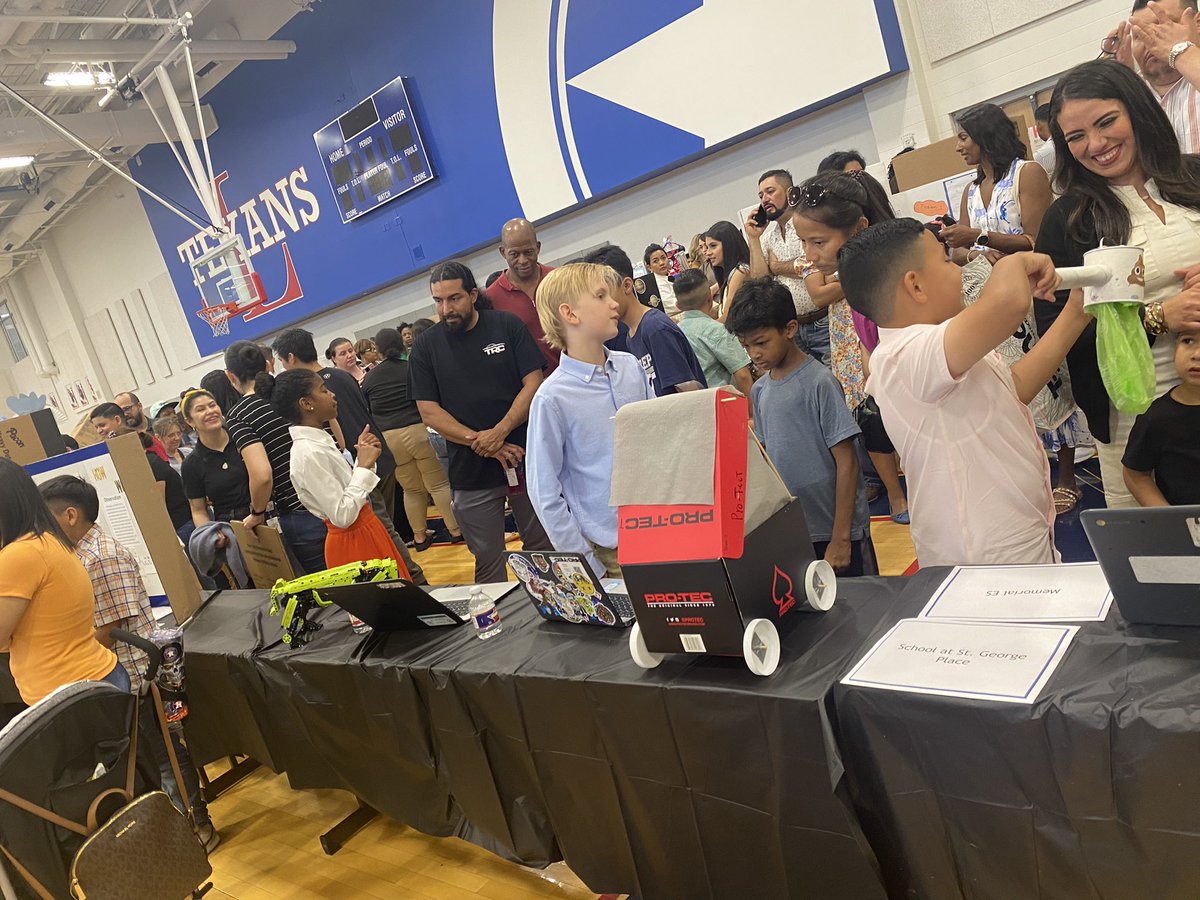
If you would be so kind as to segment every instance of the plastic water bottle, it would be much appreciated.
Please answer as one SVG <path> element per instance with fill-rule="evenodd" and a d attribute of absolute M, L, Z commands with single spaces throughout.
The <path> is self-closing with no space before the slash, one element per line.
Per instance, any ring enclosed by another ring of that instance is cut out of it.
<path fill-rule="evenodd" d="M 187 714 L 187 702 L 184 687 L 183 630 L 177 626 L 166 627 L 156 626 L 148 638 L 160 648 L 162 656 L 160 667 L 156 679 L 161 694 L 165 717 L 169 723 L 180 722 Z"/>
<path fill-rule="evenodd" d="M 487 640 L 499 634 L 503 630 L 499 612 L 493 599 L 479 587 L 474 587 L 471 592 L 469 601 L 468 612 L 478 638 L 482 640 Z"/>
<path fill-rule="evenodd" d="M 365 634 L 372 631 L 372 626 L 350 613 L 347 613 L 352 629 L 355 634 Z"/>

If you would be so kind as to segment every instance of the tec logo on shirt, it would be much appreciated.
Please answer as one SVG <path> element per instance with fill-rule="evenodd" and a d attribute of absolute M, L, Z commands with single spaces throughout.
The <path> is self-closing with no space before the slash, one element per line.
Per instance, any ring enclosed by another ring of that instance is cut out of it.
<path fill-rule="evenodd" d="M 484 347 L 483 351 L 486 355 L 493 356 L 504 352 L 506 348 L 506 344 L 503 342 L 495 342 Z"/>

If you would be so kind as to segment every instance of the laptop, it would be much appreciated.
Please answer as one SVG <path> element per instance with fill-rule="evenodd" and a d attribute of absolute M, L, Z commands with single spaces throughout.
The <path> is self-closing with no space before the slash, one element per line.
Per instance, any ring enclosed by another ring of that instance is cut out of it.
<path fill-rule="evenodd" d="M 1080 519 L 1123 617 L 1132 624 L 1180 626 L 1200 626 L 1200 506 L 1185 506 L 1121 509 L 1094 509 L 1081 511 Z"/>
<path fill-rule="evenodd" d="M 588 624 L 610 627 L 629 627 L 635 620 L 634 611 L 622 579 L 598 579 L 582 554 L 514 551 L 506 554 L 508 564 L 524 588 L 527 595 L 541 616 L 548 621 Z"/>
<path fill-rule="evenodd" d="M 331 602 L 365 622 L 377 632 L 388 632 L 460 625 L 468 621 L 468 599 L 442 602 L 408 581 L 392 580 L 335 586 L 319 589 L 320 598 Z"/>

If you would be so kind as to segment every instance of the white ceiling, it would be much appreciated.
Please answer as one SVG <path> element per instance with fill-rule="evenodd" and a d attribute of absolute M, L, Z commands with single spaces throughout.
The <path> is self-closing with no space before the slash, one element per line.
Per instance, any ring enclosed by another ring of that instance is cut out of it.
<path fill-rule="evenodd" d="M 41 84 L 47 72 L 70 70 L 72 63 L 101 63 L 120 80 L 171 29 L 168 25 L 44 21 L 51 17 L 159 18 L 175 21 L 187 11 L 195 17 L 189 33 L 198 90 L 201 97 L 247 58 L 284 58 L 290 45 L 268 41 L 287 21 L 321 0 L 0 0 L 0 80 L 103 152 L 107 159 L 120 165 L 148 143 L 164 140 L 149 111 L 148 103 L 164 116 L 161 93 L 148 80 L 141 86 L 145 94 L 129 103 L 117 96 L 105 107 L 100 106 L 103 89 L 52 89 Z M 90 191 L 112 174 L 85 152 L 74 147 L 15 100 L 0 91 L 0 156 L 34 155 L 39 184 L 36 194 L 21 186 L 21 171 L 0 171 L 0 279 L 34 257 L 37 239 L 64 213 L 83 201 Z M 181 59 L 168 67 L 182 103 L 191 101 L 187 73 Z M 152 67 L 180 40 L 177 36 L 163 45 L 140 73 L 139 79 L 149 77 Z M 221 110 L 211 110 L 219 127 Z M 39 22 L 16 17 L 39 17 Z"/>

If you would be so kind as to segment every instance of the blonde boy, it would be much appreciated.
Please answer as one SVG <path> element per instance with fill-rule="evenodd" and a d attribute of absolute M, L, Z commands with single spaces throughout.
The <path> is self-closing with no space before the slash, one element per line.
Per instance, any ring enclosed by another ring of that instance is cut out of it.
<path fill-rule="evenodd" d="M 654 397 L 643 368 L 631 354 L 608 350 L 604 342 L 617 336 L 620 314 L 612 293 L 613 276 L 609 267 L 588 263 L 571 263 L 549 273 L 539 286 L 535 304 L 547 343 L 563 352 L 559 366 L 540 387 L 530 409 L 526 454 L 527 492 L 556 551 L 583 553 L 597 576 L 621 577 L 616 558 L 617 510 L 609 504 L 613 460 L 614 418 L 621 405 Z"/>

